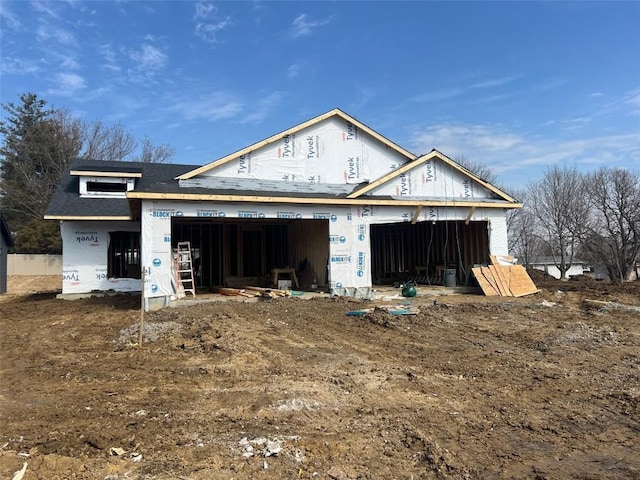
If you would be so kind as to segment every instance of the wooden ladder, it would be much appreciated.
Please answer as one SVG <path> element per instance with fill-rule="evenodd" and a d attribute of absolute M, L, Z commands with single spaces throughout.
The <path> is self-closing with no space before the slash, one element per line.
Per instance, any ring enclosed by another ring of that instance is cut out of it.
<path fill-rule="evenodd" d="M 193 267 L 191 255 L 191 249 L 190 242 L 178 242 L 177 255 L 176 261 L 177 265 L 177 271 L 178 279 L 182 286 L 185 293 L 190 292 L 194 298 L 196 297 Z"/>

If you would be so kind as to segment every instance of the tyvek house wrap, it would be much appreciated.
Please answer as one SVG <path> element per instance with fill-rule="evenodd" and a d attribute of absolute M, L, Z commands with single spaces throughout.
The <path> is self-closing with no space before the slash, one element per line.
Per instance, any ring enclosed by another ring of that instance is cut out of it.
<path fill-rule="evenodd" d="M 401 207 L 335 207 L 264 204 L 213 203 L 209 204 L 160 201 L 144 201 L 143 205 L 142 226 L 142 262 L 146 272 L 145 297 L 172 296 L 176 294 L 176 277 L 172 270 L 173 254 L 171 246 L 171 217 L 196 217 L 206 209 L 207 217 L 228 218 L 261 218 L 268 219 L 289 218 L 293 214 L 296 219 L 326 219 L 329 224 L 329 287 L 333 293 L 367 297 L 371 295 L 372 280 L 371 273 L 370 226 L 374 224 L 411 221 L 415 212 Z M 506 222 L 502 213 L 493 209 L 477 209 L 471 219 L 489 221 L 490 253 L 498 255 L 507 254 Z M 440 220 L 465 220 L 468 209 L 441 208 L 427 209 L 419 215 L 419 221 Z"/>
<path fill-rule="evenodd" d="M 63 278 L 62 290 L 63 294 L 78 293 L 85 293 L 93 291 L 107 291 L 112 290 L 121 292 L 140 291 L 140 280 L 131 278 L 108 278 L 108 263 L 109 232 L 120 231 L 129 231 L 136 232 L 141 230 L 136 222 L 87 222 L 66 221 L 61 223 L 61 234 L 64 251 Z"/>
<path fill-rule="evenodd" d="M 395 198 L 412 197 L 416 198 L 471 199 L 491 198 L 492 192 L 487 188 L 472 179 L 441 159 L 432 158 L 406 172 L 401 174 L 369 192 L 368 196 L 382 195 Z"/>
<path fill-rule="evenodd" d="M 329 223 L 329 271 L 331 288 L 355 288 L 370 287 L 371 281 L 368 227 L 362 222 L 358 226 L 350 207 L 339 207 L 283 205 L 272 204 L 260 205 L 229 203 L 210 203 L 205 209 L 202 203 L 185 203 L 165 201 L 143 202 L 142 220 L 142 262 L 146 272 L 145 293 L 146 297 L 171 296 L 176 294 L 176 279 L 172 267 L 173 257 L 171 235 L 171 217 L 197 217 L 205 211 L 208 218 L 259 218 L 268 219 L 289 218 L 325 220 Z"/>
<path fill-rule="evenodd" d="M 375 179 L 391 171 L 407 162 L 407 158 L 383 143 L 362 131 L 355 125 L 339 117 L 331 117 L 274 142 L 201 174 L 201 176 L 214 176 L 226 178 L 243 178 L 329 184 L 357 184 Z"/>

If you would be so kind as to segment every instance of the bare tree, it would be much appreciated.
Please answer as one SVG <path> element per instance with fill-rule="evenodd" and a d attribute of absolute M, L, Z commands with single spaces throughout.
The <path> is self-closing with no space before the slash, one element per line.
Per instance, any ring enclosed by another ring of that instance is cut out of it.
<path fill-rule="evenodd" d="M 589 229 L 589 202 L 586 196 L 584 176 L 575 168 L 553 166 L 548 168 L 543 179 L 530 185 L 528 198 L 532 213 L 541 230 L 540 239 L 547 245 L 556 266 L 560 270 L 561 278 L 565 278 L 567 271 L 571 268 L 575 254 L 581 240 Z"/>
<path fill-rule="evenodd" d="M 497 182 L 497 176 L 493 170 L 488 164 L 480 162 L 475 162 L 469 159 L 463 155 L 459 155 L 454 157 L 454 161 L 478 177 L 482 180 L 495 186 Z"/>
<path fill-rule="evenodd" d="M 509 251 L 513 256 L 518 258 L 519 263 L 527 267 L 531 264 L 535 257 L 538 257 L 544 254 L 545 247 L 538 232 L 538 226 L 534 215 L 529 204 L 528 198 L 529 196 L 526 190 L 513 191 L 513 196 L 524 203 L 523 209 L 512 209 L 507 212 L 507 222 L 509 245 Z"/>
<path fill-rule="evenodd" d="M 119 161 L 124 160 L 136 150 L 137 143 L 133 135 L 125 130 L 123 126 L 119 123 L 112 126 L 106 126 L 100 120 L 87 125 L 86 130 L 85 147 L 80 157 L 96 160 L 104 160 Z"/>
<path fill-rule="evenodd" d="M 593 257 L 606 265 L 610 278 L 616 280 L 624 280 L 628 278 L 640 256 L 640 173 L 618 168 L 614 169 L 603 167 L 588 176 L 590 204 L 594 213 L 594 222 L 584 243 L 584 247 Z"/>
<path fill-rule="evenodd" d="M 175 149 L 171 146 L 167 144 L 162 144 L 158 146 L 154 146 L 148 136 L 140 143 L 141 153 L 135 160 L 146 163 L 163 163 L 172 158 L 175 154 Z"/>

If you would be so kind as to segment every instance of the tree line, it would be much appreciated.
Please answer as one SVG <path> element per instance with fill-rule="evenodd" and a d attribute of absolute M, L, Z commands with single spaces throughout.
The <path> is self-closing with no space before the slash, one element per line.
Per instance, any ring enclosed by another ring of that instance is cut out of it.
<path fill-rule="evenodd" d="M 61 253 L 61 243 L 58 222 L 43 220 L 43 214 L 72 157 L 96 160 L 156 162 L 169 161 L 175 154 L 174 148 L 166 144 L 154 145 L 148 137 L 137 139 L 120 124 L 108 125 L 101 121 L 89 122 L 75 116 L 67 109 L 47 108 L 47 101 L 32 93 L 19 94 L 19 103 L 10 102 L 1 106 L 6 112 L 6 119 L 0 122 L 0 133 L 2 137 L 0 148 L 0 211 L 14 234 L 14 251 L 22 253 Z"/>
<path fill-rule="evenodd" d="M 528 184 L 526 188 L 515 194 L 525 205 L 522 209 L 510 213 L 508 220 L 510 251 L 519 259 L 519 263 L 529 266 L 536 258 L 545 257 L 551 259 L 564 278 L 576 260 L 604 266 L 613 282 L 628 279 L 634 271 L 637 279 L 640 259 L 640 172 L 620 168 L 602 167 L 593 172 L 583 173 L 573 167 L 555 165 L 548 167 L 542 179 Z"/>

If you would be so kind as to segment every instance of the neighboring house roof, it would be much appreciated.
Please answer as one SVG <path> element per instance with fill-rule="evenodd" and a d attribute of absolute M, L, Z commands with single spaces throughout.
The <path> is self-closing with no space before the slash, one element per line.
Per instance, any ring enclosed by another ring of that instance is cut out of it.
<path fill-rule="evenodd" d="M 184 174 L 180 175 L 178 179 L 183 180 L 190 179 L 207 171 L 225 164 L 243 155 L 282 139 L 285 135 L 290 135 L 332 117 L 339 117 L 346 121 L 351 123 L 392 149 L 404 156 L 409 160 L 414 160 L 417 156 L 391 141 L 356 119 L 347 114 L 341 110 L 336 108 L 326 113 L 313 118 L 309 120 L 242 149 Z"/>
<path fill-rule="evenodd" d="M 0 213 L 0 233 L 4 239 L 7 246 L 12 247 L 14 244 L 12 236 L 9 228 L 5 220 L 3 215 Z"/>
<path fill-rule="evenodd" d="M 559 258 L 553 259 L 555 258 L 548 256 L 550 257 L 536 257 L 532 259 L 527 262 L 531 265 L 555 265 L 559 262 Z M 574 258 L 571 263 L 575 265 L 585 264 L 586 262 L 580 259 Z"/>
<path fill-rule="evenodd" d="M 87 219 L 116 220 L 120 219 L 127 220 L 132 218 L 131 212 L 127 198 L 88 198 L 79 196 L 79 181 L 78 172 L 89 175 L 93 172 L 138 173 L 143 175 L 137 179 L 135 190 L 144 191 L 157 191 L 167 184 L 177 184 L 174 178 L 182 173 L 193 169 L 194 165 L 131 162 L 103 161 L 80 159 L 70 159 L 68 168 L 52 198 L 44 214 L 44 219 L 57 219 L 61 220 L 82 218 Z"/>

